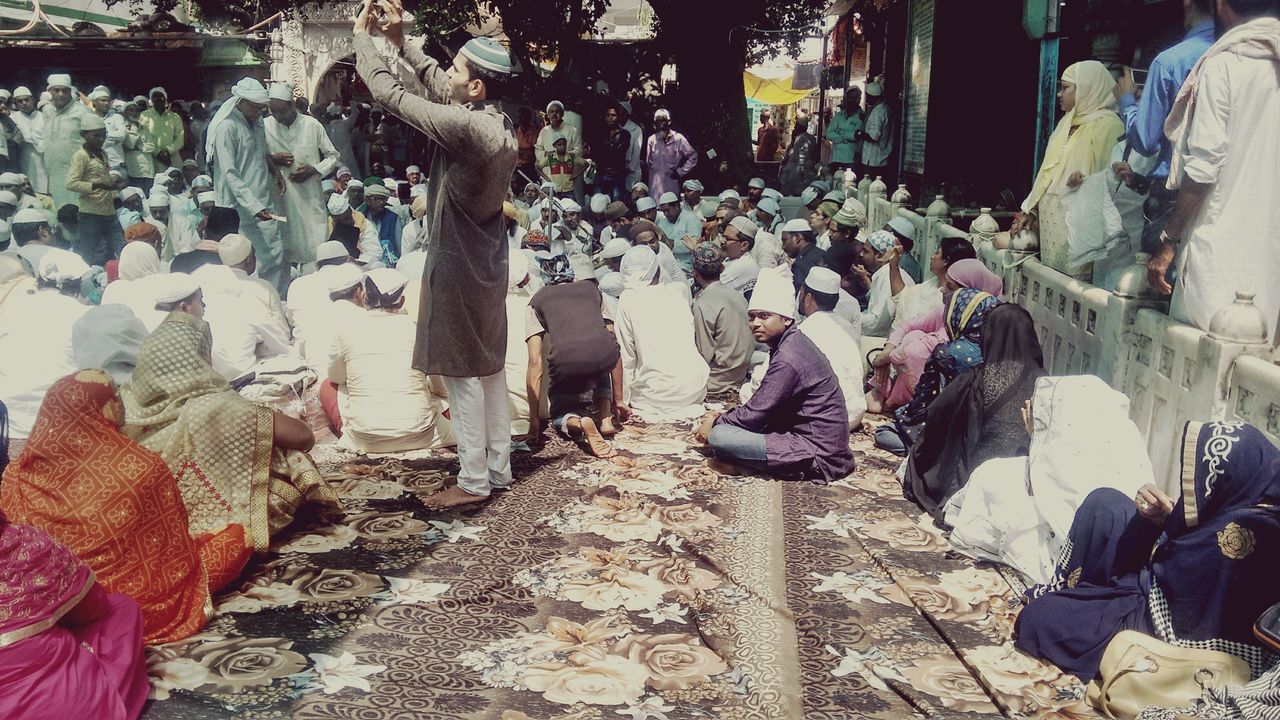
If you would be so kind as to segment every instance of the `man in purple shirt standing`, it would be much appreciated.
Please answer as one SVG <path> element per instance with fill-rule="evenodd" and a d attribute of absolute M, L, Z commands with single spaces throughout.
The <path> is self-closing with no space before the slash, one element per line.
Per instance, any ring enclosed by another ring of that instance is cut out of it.
<path fill-rule="evenodd" d="M 734 474 L 739 467 L 766 472 L 782 479 L 810 480 L 824 485 L 851 473 L 855 464 L 849 445 L 849 414 L 837 379 L 824 354 L 794 325 L 795 301 L 792 285 L 770 268 L 759 273 L 748 311 L 749 323 L 754 339 L 770 346 L 769 365 L 760 385 L 748 403 L 720 415 L 708 414 L 696 435 L 709 446 L 715 458 L 708 464 L 715 470 Z"/>
<path fill-rule="evenodd" d="M 682 180 L 692 172 L 697 163 L 697 154 L 684 136 L 670 128 L 671 120 L 669 111 L 660 108 L 654 115 L 654 125 L 655 131 L 647 140 L 645 151 L 645 164 L 648 170 L 650 196 L 656 201 L 666 192 L 680 193 Z"/>

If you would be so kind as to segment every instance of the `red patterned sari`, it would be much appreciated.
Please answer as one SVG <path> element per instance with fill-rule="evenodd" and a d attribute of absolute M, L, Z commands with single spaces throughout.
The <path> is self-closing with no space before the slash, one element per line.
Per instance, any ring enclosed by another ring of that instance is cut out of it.
<path fill-rule="evenodd" d="M 139 603 L 144 617 L 144 640 L 150 644 L 170 642 L 198 633 L 211 611 L 210 594 L 236 577 L 250 556 L 242 526 L 232 524 L 217 534 L 193 538 L 189 535 L 187 513 L 172 474 L 159 456 L 121 434 L 124 410 L 111 377 L 101 370 L 84 370 L 57 381 L 47 393 L 23 453 L 7 468 L 0 490 L 0 505 L 13 521 L 42 528 L 73 551 L 95 574 L 105 589 L 126 594 Z"/>

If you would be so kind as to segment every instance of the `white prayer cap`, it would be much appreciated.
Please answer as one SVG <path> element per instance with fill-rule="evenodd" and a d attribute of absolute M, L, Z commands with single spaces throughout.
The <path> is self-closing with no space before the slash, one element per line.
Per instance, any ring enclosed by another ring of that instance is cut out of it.
<path fill-rule="evenodd" d="M 575 254 L 570 257 L 570 265 L 574 278 L 578 280 L 590 279 L 594 278 L 594 267 L 590 258 L 581 254 Z"/>
<path fill-rule="evenodd" d="M 682 189 L 686 191 L 692 191 L 700 193 L 704 191 L 704 185 L 699 180 L 693 179 L 687 179 L 682 184 Z"/>
<path fill-rule="evenodd" d="M 667 109 L 661 108 L 656 110 L 653 116 L 655 120 L 662 119 L 670 120 L 671 118 L 670 112 Z"/>
<path fill-rule="evenodd" d="M 170 206 L 170 197 L 167 193 L 161 192 L 153 191 L 152 195 L 147 199 L 147 208 L 166 208 Z"/>
<path fill-rule="evenodd" d="M 11 93 L 6 89 L 0 87 L 0 98 L 7 100 L 11 98 Z"/>
<path fill-rule="evenodd" d="M 900 216 L 894 216 L 885 224 L 894 232 L 910 241 L 914 241 L 915 237 L 915 226 L 911 221 L 904 217 Z"/>
<path fill-rule="evenodd" d="M 357 188 L 363 190 L 365 189 L 365 185 L 363 181 L 356 179 L 351 179 L 347 185 L 347 189 Z"/>
<path fill-rule="evenodd" d="M 69 74 L 61 73 L 49 75 L 47 81 L 47 87 L 50 88 L 60 87 L 71 88 L 72 84 L 71 77 Z"/>
<path fill-rule="evenodd" d="M 338 241 L 326 241 L 317 246 L 315 254 L 317 262 L 341 258 L 349 258 L 350 254 L 345 245 Z"/>
<path fill-rule="evenodd" d="M 417 173 L 421 174 L 421 171 L 418 165 L 409 165 L 405 170 L 406 175 L 412 173 Z"/>
<path fill-rule="evenodd" d="M 269 91 L 269 99 L 293 102 L 293 90 L 291 84 L 284 82 L 276 82 L 271 84 Z"/>
<path fill-rule="evenodd" d="M 629 101 L 625 100 L 620 100 L 617 104 L 626 114 L 631 115 L 633 111 L 632 105 Z"/>
<path fill-rule="evenodd" d="M 58 248 L 50 248 L 40 259 L 37 274 L 40 279 L 55 282 L 62 282 L 79 279 L 89 272 L 90 268 L 81 257 L 73 252 Z"/>
<path fill-rule="evenodd" d="M 19 174 L 12 172 L 4 172 L 0 174 L 0 185 L 15 186 L 21 184 L 22 180 Z"/>
<path fill-rule="evenodd" d="M 669 204 L 674 204 L 679 202 L 679 200 L 674 192 L 669 191 L 662 194 L 656 205 L 661 206 Z"/>
<path fill-rule="evenodd" d="M 261 82 L 253 78 L 245 77 L 240 80 L 232 87 L 231 92 L 233 96 L 260 105 L 265 105 L 270 98 L 268 92 Z M 159 90 L 164 91 L 160 88 L 156 88 Z M 153 89 L 152 94 L 156 91 Z"/>
<path fill-rule="evenodd" d="M 770 198 L 776 201 L 780 201 L 783 197 L 782 193 L 778 190 L 773 188 L 765 188 L 762 194 L 765 198 Z"/>
<path fill-rule="evenodd" d="M 343 196 L 336 193 L 329 198 L 327 204 L 327 208 L 330 215 L 335 216 L 341 215 L 351 209 L 350 202 Z"/>
<path fill-rule="evenodd" d="M 813 291 L 830 295 L 835 295 L 839 293 L 841 280 L 839 275 L 831 269 L 819 266 L 811 268 L 805 279 L 805 285 Z"/>
<path fill-rule="evenodd" d="M 759 227 L 744 215 L 739 215 L 730 221 L 729 225 L 734 228 L 740 233 L 754 239 L 757 235 Z"/>
<path fill-rule="evenodd" d="M 365 274 L 357 265 L 350 263 L 345 263 L 332 270 L 326 270 L 329 281 L 328 289 L 331 293 L 345 291 L 355 286 L 361 282 Z"/>
<path fill-rule="evenodd" d="M 772 216 L 776 216 L 780 210 L 776 201 L 770 197 L 763 197 L 757 205 L 757 211 L 765 213 Z"/>
<path fill-rule="evenodd" d="M 206 191 L 197 194 L 197 204 L 199 205 L 207 202 L 216 203 L 216 194 L 212 191 Z"/>
<path fill-rule="evenodd" d="M 765 181 L 761 178 L 757 177 L 753 177 L 748 183 L 748 187 L 752 188 L 761 189 L 765 189 L 766 185 Z"/>
<path fill-rule="evenodd" d="M 882 85 L 877 82 L 871 82 L 866 84 L 866 94 L 869 96 L 880 96 L 883 91 Z"/>
<path fill-rule="evenodd" d="M 610 201 L 609 196 L 599 193 L 592 195 L 590 202 L 590 209 L 595 215 L 603 214 Z"/>
<path fill-rule="evenodd" d="M 323 179 L 322 182 L 322 192 L 332 191 L 336 191 L 336 188 L 333 179 Z"/>
<path fill-rule="evenodd" d="M 110 91 L 105 86 L 98 86 L 88 96 L 90 100 L 105 99 L 110 99 L 111 95 Z"/>
<path fill-rule="evenodd" d="M 191 297 L 198 292 L 201 288 L 197 280 L 187 273 L 176 272 L 163 276 L 164 281 L 160 288 L 156 298 L 156 305 L 176 303 Z"/>
<path fill-rule="evenodd" d="M 145 198 L 145 195 L 141 189 L 132 186 L 128 186 L 121 190 L 120 195 L 122 201 L 127 201 L 134 197 L 140 198 Z"/>
<path fill-rule="evenodd" d="M 728 189 L 719 194 L 719 199 L 722 201 L 726 200 L 730 198 L 741 200 L 741 196 L 736 190 L 732 189 Z"/>
<path fill-rule="evenodd" d="M 817 188 L 810 186 L 803 189 L 800 197 L 803 204 L 807 206 L 816 199 L 817 199 L 820 191 Z"/>
<path fill-rule="evenodd" d="M 339 167 L 335 174 L 335 178 L 352 177 L 352 172 L 348 168 L 344 167 Z"/>
<path fill-rule="evenodd" d="M 759 272 L 749 305 L 748 311 L 761 311 L 773 313 L 788 318 L 794 318 L 796 314 L 795 302 L 796 297 L 793 285 L 773 268 L 767 268 Z"/>
<path fill-rule="evenodd" d="M 111 108 L 118 112 L 123 112 L 128 105 L 126 102 L 121 99 L 116 99 L 111 102 Z"/>
<path fill-rule="evenodd" d="M 193 179 L 191 184 L 193 188 L 196 187 L 213 187 L 213 182 L 211 177 L 207 175 L 198 175 Z"/>
<path fill-rule="evenodd" d="M 575 201 L 571 199 L 560 199 L 560 205 L 564 213 L 580 213 L 582 209 L 580 205 Z"/>
<path fill-rule="evenodd" d="M 158 172 L 153 179 L 153 185 L 163 186 L 167 184 L 171 179 L 167 172 Z"/>
<path fill-rule="evenodd" d="M 652 210 L 656 208 L 656 204 L 652 198 L 648 196 L 645 196 L 636 201 L 636 208 L 637 212 L 642 213 Z"/>
<path fill-rule="evenodd" d="M 782 227 L 781 232 L 785 233 L 812 232 L 812 228 L 807 220 L 801 218 L 798 218 L 787 221 Z"/>
<path fill-rule="evenodd" d="M 49 220 L 45 213 L 37 209 L 28 207 L 20 210 L 13 216 L 12 225 L 26 224 L 48 224 Z"/>
<path fill-rule="evenodd" d="M 386 267 L 368 271 L 364 277 L 374 285 L 380 294 L 385 296 L 397 294 L 407 285 L 408 277 L 397 270 Z"/>
<path fill-rule="evenodd" d="M 148 98 L 158 93 L 165 97 L 167 101 L 168 96 L 167 91 L 163 87 L 153 87 L 147 94 Z"/>
<path fill-rule="evenodd" d="M 647 193 L 649 192 L 649 188 L 644 182 L 638 182 L 633 184 L 631 188 L 633 192 L 637 190 Z"/>
<path fill-rule="evenodd" d="M 83 117 L 80 123 L 80 129 L 81 133 L 99 130 L 105 130 L 106 127 L 103 118 L 93 113 L 89 113 Z"/>
<path fill-rule="evenodd" d="M 365 188 L 366 197 L 381 197 L 386 198 L 391 196 L 390 190 L 383 185 L 377 184 L 373 184 Z"/>
<path fill-rule="evenodd" d="M 12 95 L 13 99 L 19 99 L 32 97 L 32 92 L 27 86 L 19 86 L 14 90 Z"/>
<path fill-rule="evenodd" d="M 224 266 L 232 267 L 241 264 L 252 254 L 253 250 L 251 243 L 245 236 L 233 233 L 225 236 L 218 242 L 218 254 L 221 261 Z"/>
<path fill-rule="evenodd" d="M 611 259 L 624 256 L 632 246 L 630 242 L 623 238 L 619 237 L 615 237 L 606 244 L 600 254 L 601 259 Z"/>
<path fill-rule="evenodd" d="M 546 191 L 550 194 L 555 192 L 555 185 L 550 181 L 544 181 L 540 187 L 541 190 Z"/>
<path fill-rule="evenodd" d="M 18 203 L 17 197 L 13 192 L 5 190 L 6 191 L 0 191 L 0 204 L 5 204 L 16 207 Z"/>

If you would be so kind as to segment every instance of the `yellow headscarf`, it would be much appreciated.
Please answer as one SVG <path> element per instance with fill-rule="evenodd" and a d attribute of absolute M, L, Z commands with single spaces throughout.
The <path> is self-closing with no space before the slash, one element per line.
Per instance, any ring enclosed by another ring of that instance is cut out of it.
<path fill-rule="evenodd" d="M 1104 168 L 1112 148 L 1123 130 L 1123 124 L 1116 111 L 1116 103 L 1113 93 L 1115 81 L 1108 70 L 1099 62 L 1090 60 L 1073 64 L 1064 71 L 1061 78 L 1064 83 L 1070 83 L 1076 86 L 1076 99 L 1074 107 L 1065 113 L 1050 137 L 1045 154 L 1031 192 L 1022 205 L 1022 211 L 1031 212 L 1045 194 L 1062 186 L 1072 173 L 1079 171 L 1087 176 Z"/>

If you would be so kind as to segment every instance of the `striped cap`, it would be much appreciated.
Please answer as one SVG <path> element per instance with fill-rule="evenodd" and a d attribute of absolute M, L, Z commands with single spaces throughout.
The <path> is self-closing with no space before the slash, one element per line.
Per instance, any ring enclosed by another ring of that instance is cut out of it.
<path fill-rule="evenodd" d="M 496 40 L 486 37 L 478 37 L 470 39 L 459 51 L 468 61 L 484 69 L 501 74 L 510 74 L 514 71 L 509 52 Z"/>

